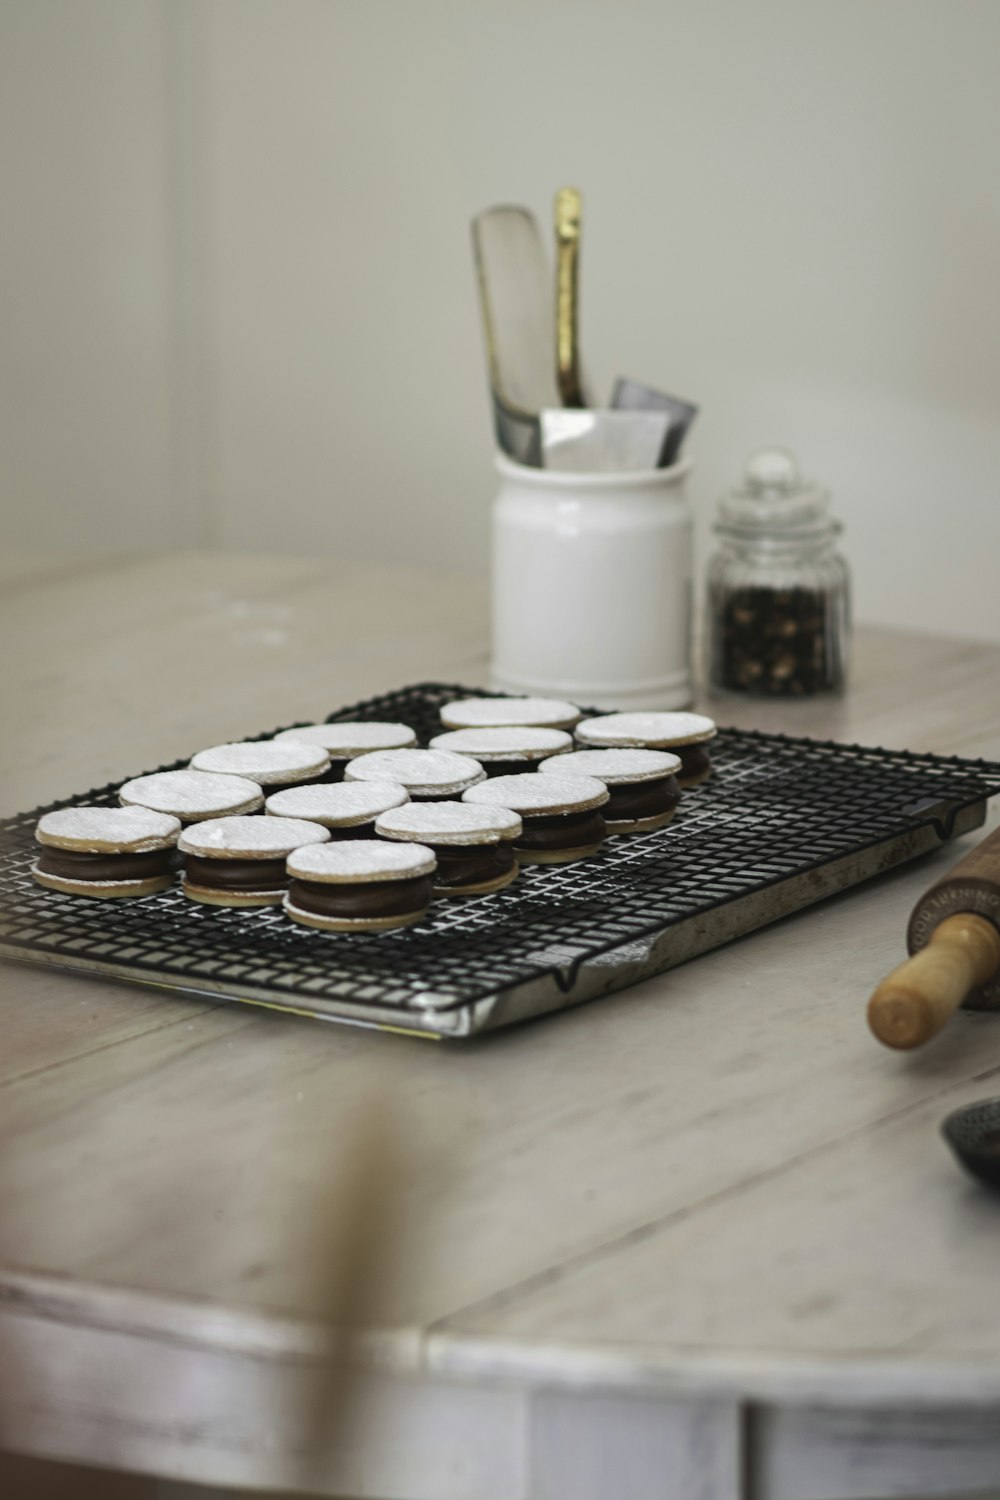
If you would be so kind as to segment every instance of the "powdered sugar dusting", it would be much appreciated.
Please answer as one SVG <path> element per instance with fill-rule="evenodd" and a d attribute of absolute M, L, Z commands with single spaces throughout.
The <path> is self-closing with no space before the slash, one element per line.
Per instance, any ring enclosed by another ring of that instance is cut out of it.
<path fill-rule="evenodd" d="M 542 776 L 537 773 L 528 773 L 520 775 L 495 777 L 472 788 L 464 794 L 464 800 L 474 804 L 506 807 L 525 816 L 584 811 L 600 806 L 609 800 L 608 790 L 602 782 L 587 776 L 561 777 L 554 774 Z"/>
<path fill-rule="evenodd" d="M 436 867 L 436 859 L 432 850 L 420 844 L 381 843 L 376 840 L 345 840 L 319 847 L 301 848 L 288 857 L 287 869 L 290 875 L 308 880 L 335 883 L 360 883 L 411 878 L 432 873 Z"/>
<path fill-rule="evenodd" d="M 480 728 L 467 728 L 448 731 L 430 740 L 431 748 L 454 752 L 493 761 L 504 760 L 536 761 L 569 751 L 573 743 L 570 735 L 563 730 L 528 726 L 489 726 Z"/>
<path fill-rule="evenodd" d="M 416 734 L 410 726 L 401 723 L 388 721 L 346 721 L 302 726 L 286 730 L 274 737 L 279 743 L 291 740 L 323 747 L 335 759 L 349 758 L 378 750 L 409 747 L 416 745 Z"/>
<path fill-rule="evenodd" d="M 265 805 L 268 814 L 284 817 L 299 817 L 311 819 L 328 825 L 341 827 L 370 822 L 379 814 L 408 802 L 408 794 L 402 786 L 388 782 L 363 782 L 324 784 L 288 788 L 267 798 Z"/>
<path fill-rule="evenodd" d="M 261 806 L 263 801 L 260 786 L 254 781 L 234 776 L 218 775 L 189 769 L 156 773 L 128 781 L 118 790 L 121 803 L 140 806 L 175 815 L 182 819 L 251 811 Z"/>
<path fill-rule="evenodd" d="M 490 726 L 539 726 L 570 728 L 578 722 L 581 716 L 579 708 L 567 701 L 536 697 L 514 698 L 475 698 L 452 701 L 441 710 L 441 721 L 450 728 L 476 728 Z"/>
<path fill-rule="evenodd" d="M 521 817 L 505 807 L 475 806 L 465 801 L 414 802 L 385 813 L 376 821 L 376 833 L 387 837 L 418 840 L 422 837 L 432 844 L 495 844 L 501 840 L 516 837 L 522 830 Z"/>
<path fill-rule="evenodd" d="M 176 841 L 182 825 L 178 818 L 141 807 L 121 807 L 113 808 L 82 806 L 62 809 L 42 815 L 36 827 L 36 840 L 40 843 L 82 852 L 142 852 L 172 846 Z"/>
<path fill-rule="evenodd" d="M 195 754 L 190 764 L 193 769 L 249 777 L 263 785 L 303 779 L 323 773 L 329 767 L 329 757 L 322 746 L 304 744 L 300 741 L 268 741 L 231 743 L 208 748 Z"/>
<path fill-rule="evenodd" d="M 681 758 L 669 752 L 636 748 L 611 748 L 574 751 L 559 757 L 556 762 L 546 761 L 539 768 L 540 772 L 570 776 L 583 775 L 592 776 L 610 785 L 635 783 L 663 778 L 675 774 L 681 767 Z"/>
<path fill-rule="evenodd" d="M 234 816 L 199 822 L 183 832 L 177 846 L 187 853 L 225 858 L 282 857 L 303 845 L 323 843 L 330 838 L 329 830 L 314 822 L 291 818 L 270 818 L 255 816 Z"/>
<path fill-rule="evenodd" d="M 485 778 L 485 773 L 476 761 L 470 757 L 439 750 L 401 749 L 363 755 L 349 762 L 345 770 L 345 781 L 364 780 L 394 781 L 404 786 L 412 796 L 457 794 Z"/>
<path fill-rule="evenodd" d="M 651 712 L 615 713 L 585 719 L 577 726 L 576 737 L 581 744 L 599 746 L 669 746 L 702 742 L 713 738 L 716 733 L 715 722 L 706 716 L 685 712 Z"/>

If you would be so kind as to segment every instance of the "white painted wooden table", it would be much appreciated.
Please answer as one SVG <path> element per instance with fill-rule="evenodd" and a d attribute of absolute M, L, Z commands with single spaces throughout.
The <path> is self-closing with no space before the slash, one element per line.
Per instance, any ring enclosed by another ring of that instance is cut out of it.
<path fill-rule="evenodd" d="M 961 1015 L 929 1050 L 912 1058 L 887 1054 L 867 1036 L 862 1009 L 872 982 L 900 958 L 906 915 L 917 893 L 962 852 L 956 847 L 613 998 L 460 1048 L 415 1042 L 18 967 L 4 969 L 0 1022 L 0 1447 L 215 1485 L 302 1488 L 318 1472 L 325 1491 L 394 1500 L 794 1499 L 981 1492 L 1000 1477 L 1000 1204 L 957 1172 L 936 1133 L 947 1110 L 1000 1089 L 1000 1017 Z M 7 566 L 4 811 L 59 797 L 229 739 L 417 679 L 485 680 L 484 589 L 473 579 L 297 560 L 200 556 L 165 560 L 35 559 Z M 301 1400 L 326 1345 L 316 1314 L 312 1211 L 348 1155 L 360 1105 L 375 1090 L 388 1101 L 402 1166 L 389 1268 L 355 1371 L 350 1423 L 330 1452 L 304 1453 Z M 862 630 L 852 694 L 840 703 L 714 707 L 720 720 L 913 748 L 1000 757 L 1000 649 Z"/>

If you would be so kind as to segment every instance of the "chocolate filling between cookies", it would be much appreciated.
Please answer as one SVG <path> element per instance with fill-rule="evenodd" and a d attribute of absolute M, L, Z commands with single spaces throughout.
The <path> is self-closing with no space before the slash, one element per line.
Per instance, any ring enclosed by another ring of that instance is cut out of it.
<path fill-rule="evenodd" d="M 65 879 L 98 882 L 120 881 L 129 882 L 145 880 L 173 873 L 178 866 L 178 856 L 174 847 L 141 852 L 99 853 L 74 851 L 45 845 L 39 848 L 36 867 L 42 872 Z"/>
<path fill-rule="evenodd" d="M 609 800 L 603 810 L 607 822 L 634 821 L 657 816 L 673 810 L 680 802 L 681 790 L 675 775 L 668 776 L 636 783 L 624 783 L 608 786 Z"/>
<path fill-rule="evenodd" d="M 670 746 L 671 752 L 679 756 L 681 760 L 681 767 L 677 774 L 677 779 L 681 786 L 692 777 L 699 777 L 710 769 L 711 762 L 708 750 L 701 744 Z"/>
<path fill-rule="evenodd" d="M 185 858 L 185 877 L 194 885 L 210 889 L 240 892 L 258 892 L 280 890 L 287 885 L 285 858 L 251 859 L 209 858 L 188 853 Z"/>
<path fill-rule="evenodd" d="M 514 848 L 508 843 L 495 845 L 473 845 L 467 846 L 433 845 L 438 864 L 434 882 L 440 887 L 463 886 L 485 883 L 499 878 L 512 870 L 515 864 Z"/>
<path fill-rule="evenodd" d="M 288 901 L 298 909 L 321 916 L 346 919 L 359 918 L 389 918 L 422 912 L 429 905 L 433 892 L 433 881 L 430 874 L 401 880 L 361 882 L 315 882 L 292 878 Z"/>
<path fill-rule="evenodd" d="M 606 835 L 606 826 L 603 810 L 591 809 L 584 812 L 534 816 L 523 814 L 523 831 L 515 842 L 515 848 L 529 852 L 569 850 L 587 847 L 603 842 Z"/>

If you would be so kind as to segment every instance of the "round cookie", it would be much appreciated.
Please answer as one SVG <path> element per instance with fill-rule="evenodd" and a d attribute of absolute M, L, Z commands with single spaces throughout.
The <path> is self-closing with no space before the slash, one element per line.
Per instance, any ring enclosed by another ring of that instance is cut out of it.
<path fill-rule="evenodd" d="M 376 821 L 376 834 L 387 839 L 403 841 L 418 841 L 432 849 L 438 862 L 433 894 L 444 896 L 484 895 L 502 889 L 517 878 L 518 868 L 512 844 L 522 833 L 522 821 L 519 815 L 503 807 L 476 806 L 464 801 L 412 802 L 384 813 Z"/>
<path fill-rule="evenodd" d="M 677 779 L 681 788 L 691 788 L 708 778 L 711 767 L 710 757 L 705 745 L 717 735 L 715 722 L 706 716 L 687 712 L 646 711 L 648 712 L 614 713 L 585 719 L 576 726 L 576 737 L 582 748 L 628 747 L 673 750 L 679 755 L 682 763 Z"/>
<path fill-rule="evenodd" d="M 671 822 L 682 794 L 675 775 L 680 770 L 681 762 L 679 755 L 664 751 L 629 748 L 611 748 L 575 751 L 560 757 L 557 762 L 547 761 L 539 768 L 540 772 L 571 776 L 584 775 L 596 778 L 608 786 L 609 798 L 604 815 L 609 834 L 650 831 Z"/>
<path fill-rule="evenodd" d="M 474 729 L 498 726 L 524 727 L 528 726 L 567 730 L 571 730 L 581 718 L 581 711 L 572 703 L 562 700 L 534 697 L 478 697 L 451 701 L 441 709 L 441 721 L 448 729 Z"/>
<path fill-rule="evenodd" d="M 143 807 L 177 817 L 184 824 L 217 817 L 251 813 L 261 808 L 264 800 L 259 783 L 245 778 L 186 769 L 155 773 L 130 780 L 119 788 L 119 800 L 123 805 Z"/>
<path fill-rule="evenodd" d="M 389 781 L 402 785 L 413 799 L 451 799 L 459 796 L 470 787 L 485 779 L 486 772 L 472 757 L 439 750 L 419 749 L 400 749 L 367 754 L 351 760 L 345 769 L 345 781 Z"/>
<path fill-rule="evenodd" d="M 515 852 L 520 863 L 552 864 L 569 862 L 594 854 L 601 846 L 607 832 L 601 808 L 609 802 L 609 789 L 600 781 L 587 776 L 567 777 L 527 773 L 493 778 L 471 788 L 462 799 L 478 806 L 504 807 L 521 815 L 523 826 L 522 833 L 515 843 Z"/>
<path fill-rule="evenodd" d="M 184 830 L 177 844 L 185 857 L 183 890 L 186 897 L 203 904 L 231 907 L 256 907 L 280 904 L 287 888 L 285 861 L 289 854 L 303 846 L 324 843 L 331 837 L 328 830 L 313 821 L 277 817 L 237 816 L 199 822 Z"/>
<path fill-rule="evenodd" d="M 341 842 L 296 850 L 286 861 L 290 884 L 284 903 L 286 914 L 297 923 L 331 932 L 385 931 L 411 925 L 423 918 L 432 897 L 436 860 L 432 850 L 420 844 L 391 844 L 377 839 Z"/>
<path fill-rule="evenodd" d="M 329 756 L 323 747 L 295 741 L 266 740 L 229 743 L 212 747 L 197 753 L 190 762 L 191 769 L 247 777 L 273 793 L 283 788 L 323 779 L 330 770 Z"/>
<path fill-rule="evenodd" d="M 348 761 L 360 755 L 382 750 L 412 747 L 416 745 L 416 734 L 410 726 L 393 721 L 342 721 L 294 727 L 280 732 L 274 739 L 279 742 L 290 740 L 321 747 L 329 753 L 331 764 L 330 780 L 341 780 Z"/>
<path fill-rule="evenodd" d="M 375 819 L 381 814 L 409 802 L 408 792 L 396 783 L 359 781 L 317 784 L 294 787 L 276 793 L 266 799 L 265 810 L 268 815 L 309 819 L 329 829 L 332 839 L 356 839 L 375 836 Z"/>
<path fill-rule="evenodd" d="M 172 884 L 178 861 L 175 849 L 181 825 L 178 818 L 139 807 L 111 807 L 83 806 L 57 810 L 43 815 L 36 826 L 35 837 L 40 849 L 31 873 L 37 884 L 62 893 L 95 898 L 140 897 L 167 889 Z"/>
<path fill-rule="evenodd" d="M 530 726 L 490 726 L 482 728 L 469 728 L 446 731 L 430 740 L 430 748 L 471 756 L 481 763 L 488 776 L 532 769 L 546 759 L 571 751 L 573 742 L 571 736 L 562 730 Z"/>

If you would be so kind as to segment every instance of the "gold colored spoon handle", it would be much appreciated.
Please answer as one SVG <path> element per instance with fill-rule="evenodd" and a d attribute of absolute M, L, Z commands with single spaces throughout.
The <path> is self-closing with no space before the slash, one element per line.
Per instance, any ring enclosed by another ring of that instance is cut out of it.
<path fill-rule="evenodd" d="M 557 378 L 560 395 L 564 405 L 570 407 L 584 407 L 586 403 L 583 393 L 578 344 L 579 256 L 582 215 L 582 196 L 576 188 L 563 188 L 556 194 L 554 210 L 557 264 L 556 309 Z"/>

